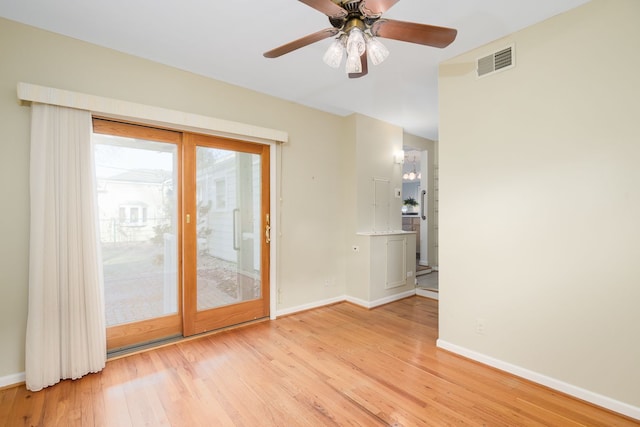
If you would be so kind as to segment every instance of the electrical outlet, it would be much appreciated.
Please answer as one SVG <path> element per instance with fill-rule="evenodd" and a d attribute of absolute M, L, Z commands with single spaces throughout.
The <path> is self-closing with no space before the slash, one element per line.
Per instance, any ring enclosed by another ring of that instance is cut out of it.
<path fill-rule="evenodd" d="M 407 272 L 406 276 L 408 277 L 412 277 L 413 275 L 413 271 L 407 271 Z"/>
<path fill-rule="evenodd" d="M 352 248 L 352 252 L 360 252 L 360 250 L 359 246 L 355 245 L 353 245 Z"/>
<path fill-rule="evenodd" d="M 486 320 L 482 318 L 477 318 L 476 321 L 476 333 L 480 335 L 486 335 Z"/>

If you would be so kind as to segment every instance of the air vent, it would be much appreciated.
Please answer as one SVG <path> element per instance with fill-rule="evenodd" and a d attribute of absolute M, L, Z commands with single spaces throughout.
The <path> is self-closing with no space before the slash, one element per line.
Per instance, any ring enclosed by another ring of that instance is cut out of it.
<path fill-rule="evenodd" d="M 491 74 L 500 70 L 504 70 L 514 66 L 513 45 L 484 57 L 477 59 L 477 73 L 478 77 L 482 77 Z"/>

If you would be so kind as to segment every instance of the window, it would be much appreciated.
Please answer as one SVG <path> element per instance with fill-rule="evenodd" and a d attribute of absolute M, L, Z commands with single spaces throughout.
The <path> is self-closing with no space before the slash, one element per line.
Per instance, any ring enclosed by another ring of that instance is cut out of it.
<path fill-rule="evenodd" d="M 142 227 L 147 226 L 147 207 L 143 206 L 141 205 L 127 205 L 119 207 L 119 221 L 122 226 L 137 226 Z M 105 193 L 109 191 L 106 189 Z"/>

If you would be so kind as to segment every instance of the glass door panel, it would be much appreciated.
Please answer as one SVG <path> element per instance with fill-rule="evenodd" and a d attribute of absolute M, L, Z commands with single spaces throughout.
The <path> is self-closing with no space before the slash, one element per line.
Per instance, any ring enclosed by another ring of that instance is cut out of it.
<path fill-rule="evenodd" d="M 134 126 L 94 120 L 94 141 L 100 238 L 103 266 L 108 348 L 115 349 L 180 333 L 181 325 L 179 290 L 178 213 L 178 148 L 179 134 Z M 114 127 L 118 129 L 112 134 L 98 133 L 114 131 Z"/>
<path fill-rule="evenodd" d="M 201 135 L 185 135 L 185 177 L 187 190 L 185 200 L 185 336 L 268 316 L 269 311 L 268 278 L 269 264 L 267 240 L 269 203 L 269 146 Z"/>
<path fill-rule="evenodd" d="M 261 294 L 260 273 L 260 240 L 254 237 L 260 236 L 261 211 L 260 194 L 260 155 L 206 147 L 196 147 L 197 239 L 197 310 L 200 311 L 259 298 Z"/>

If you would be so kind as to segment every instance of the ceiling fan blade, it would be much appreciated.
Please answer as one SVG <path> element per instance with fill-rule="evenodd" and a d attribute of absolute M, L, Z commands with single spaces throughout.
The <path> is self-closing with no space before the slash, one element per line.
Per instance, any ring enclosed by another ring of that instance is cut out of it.
<path fill-rule="evenodd" d="M 347 11 L 335 3 L 330 0 L 298 0 L 301 2 L 321 12 L 330 17 L 335 18 L 342 18 L 347 16 Z"/>
<path fill-rule="evenodd" d="M 400 0 L 364 0 L 360 5 L 360 10 L 365 16 L 370 17 L 379 16 L 386 11 L 396 4 Z"/>
<path fill-rule="evenodd" d="M 368 67 L 367 54 L 366 52 L 361 55 L 362 72 L 358 73 L 349 73 L 348 76 L 350 78 L 359 78 L 364 76 L 368 74 Z"/>
<path fill-rule="evenodd" d="M 264 53 L 263 56 L 267 58 L 275 58 L 300 48 L 316 42 L 330 37 L 338 33 L 340 31 L 335 28 L 328 28 L 308 35 L 271 50 Z"/>
<path fill-rule="evenodd" d="M 372 35 L 385 38 L 442 48 L 446 47 L 454 41 L 457 34 L 457 30 L 450 28 L 386 19 L 380 19 L 373 24 L 371 28 Z"/>

